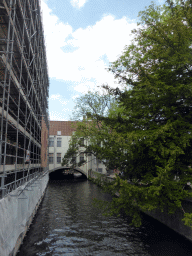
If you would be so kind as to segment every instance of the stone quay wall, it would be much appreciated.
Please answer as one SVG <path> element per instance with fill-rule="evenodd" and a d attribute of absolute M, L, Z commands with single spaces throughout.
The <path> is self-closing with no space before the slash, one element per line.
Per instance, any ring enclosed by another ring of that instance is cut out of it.
<path fill-rule="evenodd" d="M 0 256 L 15 256 L 23 240 L 37 210 L 41 202 L 45 192 L 48 183 L 49 177 L 49 173 L 45 173 L 33 182 L 27 183 L 13 191 L 5 197 L 0 200 Z"/>
<path fill-rule="evenodd" d="M 186 238 L 192 242 L 192 228 L 186 226 L 182 220 L 184 216 L 184 212 L 180 209 L 176 210 L 177 211 L 173 214 L 169 214 L 167 209 L 165 209 L 162 213 L 161 211 L 157 209 L 158 210 L 148 211 L 144 212 L 144 213 L 153 218 L 157 220 L 167 226 L 173 230 Z M 89 170 L 88 174 L 91 181 L 92 179 L 96 181 L 96 184 L 102 185 L 102 182 L 111 182 L 114 178 L 114 176 L 108 176 Z M 182 204 L 183 210 L 188 213 L 192 213 L 192 199 L 187 199 L 182 202 Z M 118 192 L 117 195 L 118 197 Z"/>

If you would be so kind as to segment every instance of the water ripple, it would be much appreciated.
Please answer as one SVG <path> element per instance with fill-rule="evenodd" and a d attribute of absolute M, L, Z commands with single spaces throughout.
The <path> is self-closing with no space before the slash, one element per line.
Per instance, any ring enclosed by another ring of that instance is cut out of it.
<path fill-rule="evenodd" d="M 49 183 L 45 196 L 32 225 L 17 256 L 59 256 L 63 255 L 70 256 L 77 256 L 81 255 L 92 256 L 122 256 L 126 255 L 133 256 L 192 256 L 191 247 L 190 243 L 170 230 L 154 221 L 146 218 L 142 227 L 136 228 L 129 225 L 128 219 L 124 218 L 106 217 L 102 216 L 99 210 L 94 208 L 92 204 L 92 198 L 105 199 L 111 196 L 103 194 L 102 190 L 97 187 L 88 181 L 69 183 L 71 182 Z"/>

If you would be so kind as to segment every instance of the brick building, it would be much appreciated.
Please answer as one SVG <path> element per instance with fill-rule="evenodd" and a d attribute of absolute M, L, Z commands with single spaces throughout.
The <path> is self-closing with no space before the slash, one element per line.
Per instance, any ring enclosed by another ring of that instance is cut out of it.
<path fill-rule="evenodd" d="M 67 152 L 69 145 L 70 139 L 72 135 L 75 130 L 75 126 L 76 122 L 74 121 L 50 121 L 49 138 L 49 169 L 52 170 L 61 166 L 61 163 L 65 153 Z M 85 159 L 87 163 L 80 167 L 83 171 L 87 173 L 89 169 L 105 174 L 106 173 L 106 169 L 104 164 L 93 155 L 84 153 L 82 152 L 86 149 L 82 146 L 77 154 L 77 155 L 73 157 L 73 161 L 77 163 Z M 83 146 L 83 143 L 89 143 L 82 138 L 82 144 Z"/>

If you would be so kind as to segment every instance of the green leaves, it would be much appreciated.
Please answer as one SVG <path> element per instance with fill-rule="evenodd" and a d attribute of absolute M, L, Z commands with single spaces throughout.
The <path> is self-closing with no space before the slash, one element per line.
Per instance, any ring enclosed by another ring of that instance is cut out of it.
<path fill-rule="evenodd" d="M 192 153 L 192 148 L 191 144 L 192 140 L 191 134 L 192 126 L 192 96 L 191 92 L 192 80 L 191 72 L 192 68 L 192 49 L 191 45 L 192 33 L 191 21 L 192 13 L 191 5 L 188 0 L 184 2 L 176 1 L 160 7 L 151 4 L 146 10 L 140 13 L 141 17 L 141 27 L 134 31 L 135 37 L 135 42 L 131 45 L 126 47 L 122 56 L 115 62 L 111 65 L 110 69 L 119 80 L 119 83 L 127 83 L 130 89 L 123 92 L 119 92 L 117 102 L 121 109 L 117 110 L 118 115 L 113 114 L 111 117 L 114 121 L 110 120 L 112 130 L 117 131 L 118 137 L 126 138 L 127 143 L 126 147 L 127 155 L 126 165 L 124 169 L 126 176 L 130 181 L 139 180 L 140 184 L 147 184 L 147 186 L 141 185 L 139 188 L 137 182 L 132 185 L 123 183 L 119 188 L 120 198 L 115 200 L 114 207 L 118 209 L 117 204 L 121 208 L 127 209 L 134 205 L 135 199 L 139 208 L 145 210 L 151 210 L 155 208 L 159 208 L 163 211 L 166 206 L 172 214 L 177 208 L 181 208 L 181 200 L 188 196 L 189 192 L 183 189 L 186 183 L 191 180 L 191 173 L 188 167 L 190 165 Z M 103 119 L 106 125 L 110 119 Z M 137 219 L 130 209 L 132 215 L 133 219 Z"/>
<path fill-rule="evenodd" d="M 111 105 L 114 101 L 114 99 L 113 95 L 105 93 L 105 91 L 100 89 L 102 91 L 98 92 L 90 92 L 90 91 L 86 94 L 76 99 L 76 105 L 74 111 L 73 110 L 74 116 L 71 118 L 75 120 L 79 120 L 83 117 L 85 117 L 89 119 L 95 119 L 97 115 L 107 115 L 108 111 L 111 107 Z"/>
<path fill-rule="evenodd" d="M 78 150 L 78 139 L 82 137 L 88 140 L 90 144 L 84 148 L 100 159 L 108 159 L 107 168 L 112 169 L 116 168 L 124 172 L 123 180 L 116 176 L 116 181 L 107 188 L 112 194 L 119 193 L 119 197 L 114 198 L 111 203 L 107 205 L 107 211 L 117 215 L 123 210 L 131 217 L 135 226 L 140 224 L 139 210 L 152 210 L 158 208 L 162 211 L 166 208 L 171 213 L 181 206 L 181 201 L 192 194 L 189 190 L 185 189 L 187 181 L 192 183 L 192 172 L 190 168 L 192 156 L 192 44 L 192 10 L 191 1 L 167 1 L 167 5 L 159 6 L 151 5 L 144 11 L 140 13 L 141 21 L 140 25 L 134 32 L 134 41 L 130 46 L 126 46 L 123 53 L 118 60 L 111 64 L 109 69 L 118 80 L 120 84 L 127 85 L 126 89 L 122 91 L 103 86 L 107 91 L 102 95 L 89 93 L 78 100 L 77 107 L 79 113 L 89 114 L 87 120 L 79 122 L 76 133 L 67 154 L 68 157 Z M 192 216 L 186 214 L 183 220 L 187 225 L 191 225 Z M 98 145 L 102 142 L 102 147 Z"/>
<path fill-rule="evenodd" d="M 182 220 L 186 226 L 190 226 L 192 229 L 192 213 L 184 213 L 184 218 Z"/>

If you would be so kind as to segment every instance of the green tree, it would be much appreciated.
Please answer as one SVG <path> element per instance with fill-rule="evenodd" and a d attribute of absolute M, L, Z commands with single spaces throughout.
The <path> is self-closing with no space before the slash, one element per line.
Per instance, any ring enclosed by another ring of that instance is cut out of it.
<path fill-rule="evenodd" d="M 114 188 L 121 194 L 119 198 L 114 199 L 111 210 L 115 209 L 116 213 L 123 209 L 133 217 L 133 222 L 139 223 L 138 211 L 134 211 L 133 208 L 137 209 L 150 210 L 157 208 L 163 210 L 167 207 L 169 212 L 172 213 L 178 208 L 182 208 L 181 202 L 185 198 L 192 195 L 191 190 L 183 190 L 188 182 L 192 182 L 190 165 L 192 160 L 192 137 L 191 133 L 192 127 L 192 51 L 192 1 L 169 1 L 165 6 L 156 6 L 152 4 L 144 11 L 140 13 L 141 21 L 139 28 L 133 32 L 135 36 L 133 43 L 125 49 L 123 53 L 119 59 L 111 65 L 110 69 L 118 79 L 120 83 L 126 83 L 131 89 L 122 92 L 110 89 L 118 96 L 118 102 L 124 109 L 123 114 L 118 113 L 118 117 L 112 118 L 100 118 L 121 136 L 127 139 L 127 163 L 125 167 L 126 177 L 133 183 L 128 183 L 118 179 Z M 191 215 L 186 214 L 184 219 L 185 223 L 190 223 Z"/>
<path fill-rule="evenodd" d="M 72 162 L 72 158 L 75 154 L 77 156 L 83 152 L 87 154 L 90 153 L 100 160 L 105 159 L 108 154 L 112 151 L 109 144 L 112 136 L 110 127 L 106 125 L 97 118 L 101 116 L 108 116 L 112 108 L 115 108 L 115 99 L 114 95 L 108 92 L 104 89 L 100 87 L 100 91 L 96 92 L 90 92 L 76 99 L 76 107 L 75 105 L 73 120 L 80 120 L 75 123 L 76 132 L 71 138 L 68 151 L 66 153 L 63 159 L 62 165 L 68 165 L 74 168 L 74 164 Z M 81 145 L 81 140 L 83 137 L 86 142 L 82 150 Z M 80 166 L 86 162 L 81 162 L 83 163 L 78 163 L 78 166 Z M 106 146 L 109 149 L 106 152 Z"/>
<path fill-rule="evenodd" d="M 182 200 L 192 195 L 191 190 L 184 189 L 192 180 L 192 170 L 187 166 L 191 165 L 192 149 L 192 110 L 192 12 L 192 0 L 186 1 L 167 1 L 167 5 L 159 6 L 152 4 L 144 11 L 140 13 L 141 21 L 137 29 L 133 32 L 135 36 L 132 44 L 126 47 L 123 53 L 117 61 L 113 63 L 109 69 L 121 83 L 127 84 L 127 90 L 123 91 L 105 86 L 110 95 L 114 95 L 116 101 L 105 116 L 100 112 L 95 112 L 90 116 L 98 123 L 90 122 L 93 129 L 87 128 L 84 121 L 76 136 L 84 135 L 92 141 L 89 149 L 101 158 L 109 160 L 109 164 L 123 170 L 125 174 L 124 179 L 117 178 L 115 183 L 107 188 L 113 193 L 119 190 L 119 197 L 113 199 L 112 203 L 108 205 L 108 212 L 118 214 L 122 209 L 131 216 L 134 224 L 140 225 L 139 210 L 152 210 L 158 208 L 163 211 L 167 209 L 171 214 L 178 208 L 182 208 Z M 192 214 L 186 213 L 183 220 L 186 224 L 191 225 L 192 221 Z M 98 140 L 103 141 L 103 147 L 97 147 Z"/>
<path fill-rule="evenodd" d="M 109 110 L 114 101 L 114 96 L 111 94 L 106 92 L 101 86 L 99 91 L 92 92 L 90 91 L 87 93 L 81 96 L 76 99 L 76 104 L 73 113 L 74 113 L 72 117 L 73 120 L 81 120 L 83 116 L 84 117 L 88 117 L 90 119 L 96 119 L 97 114 L 98 115 L 107 116 Z"/>
<path fill-rule="evenodd" d="M 71 138 L 68 150 L 65 155 L 63 159 L 62 165 L 68 165 L 74 168 L 72 161 L 72 157 L 75 155 L 77 156 L 81 153 L 90 154 L 94 155 L 96 158 L 104 161 L 107 168 L 110 169 L 118 168 L 120 170 L 124 170 L 127 159 L 126 147 L 127 149 L 126 137 L 124 137 L 122 133 L 120 135 L 115 129 L 111 129 L 110 125 L 106 124 L 101 120 L 99 120 L 99 115 L 92 114 L 88 115 L 93 119 L 86 118 L 76 123 L 76 131 Z M 109 109 L 109 116 L 116 116 L 117 110 L 118 107 L 113 104 L 113 109 Z M 82 148 L 81 144 L 81 140 L 83 137 L 86 142 Z M 86 162 L 81 162 L 83 163 L 78 163 L 78 166 L 80 166 Z M 120 113 L 122 110 L 120 107 L 119 109 Z"/>

